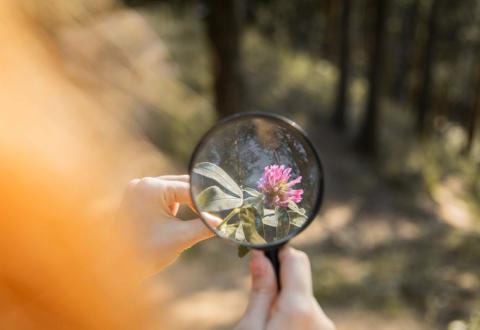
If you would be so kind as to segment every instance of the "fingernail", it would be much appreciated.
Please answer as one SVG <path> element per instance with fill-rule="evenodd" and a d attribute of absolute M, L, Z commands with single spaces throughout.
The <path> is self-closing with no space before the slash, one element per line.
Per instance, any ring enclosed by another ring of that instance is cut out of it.
<path fill-rule="evenodd" d="M 219 225 L 222 221 L 220 218 L 206 212 L 201 212 L 203 219 L 207 221 L 207 223 L 213 227 L 215 227 Z"/>
<path fill-rule="evenodd" d="M 256 251 L 252 251 L 252 257 L 250 263 L 250 267 L 252 276 L 255 277 L 260 277 L 263 275 L 264 271 L 264 265 L 259 255 L 262 252 Z"/>

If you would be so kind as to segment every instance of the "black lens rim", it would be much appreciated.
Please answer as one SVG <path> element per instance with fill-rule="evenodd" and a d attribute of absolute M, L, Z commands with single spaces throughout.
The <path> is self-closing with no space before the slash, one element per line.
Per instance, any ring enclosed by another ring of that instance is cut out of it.
<path fill-rule="evenodd" d="M 261 250 L 269 250 L 277 248 L 285 244 L 308 227 L 315 218 L 320 210 L 324 197 L 325 175 L 324 168 L 317 150 L 311 141 L 304 129 L 292 120 L 281 115 L 263 112 L 253 112 L 243 112 L 226 117 L 220 120 L 205 133 L 196 145 L 189 162 L 188 170 L 190 177 L 190 194 L 193 204 L 199 215 L 203 223 L 217 236 L 227 241 L 249 248 Z M 225 124 L 241 119 L 250 118 L 263 118 L 281 122 L 290 126 L 299 133 L 304 139 L 313 152 L 318 168 L 320 175 L 320 180 L 317 193 L 318 197 L 314 205 L 311 215 L 303 226 L 297 231 L 277 241 L 265 244 L 253 244 L 231 240 L 220 236 L 207 222 L 201 215 L 201 211 L 195 201 L 192 189 L 192 174 L 195 160 L 206 140 L 220 128 Z"/>

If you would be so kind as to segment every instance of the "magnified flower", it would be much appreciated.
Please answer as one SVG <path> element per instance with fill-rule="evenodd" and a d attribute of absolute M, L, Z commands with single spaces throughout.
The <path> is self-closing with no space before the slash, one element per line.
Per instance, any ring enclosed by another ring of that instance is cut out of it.
<path fill-rule="evenodd" d="M 303 189 L 292 189 L 293 186 L 301 182 L 302 177 L 300 176 L 291 181 L 287 181 L 290 179 L 292 169 L 283 165 L 273 165 L 265 167 L 263 175 L 258 182 L 257 187 L 265 194 L 267 203 L 279 207 L 288 207 L 289 200 L 298 203 L 302 200 Z"/>

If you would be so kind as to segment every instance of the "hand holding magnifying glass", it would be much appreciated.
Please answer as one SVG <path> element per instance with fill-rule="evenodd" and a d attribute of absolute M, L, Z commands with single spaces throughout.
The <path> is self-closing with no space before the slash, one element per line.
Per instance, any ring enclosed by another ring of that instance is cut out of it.
<path fill-rule="evenodd" d="M 267 258 L 259 251 L 253 251 L 250 264 L 252 279 L 252 289 L 246 311 L 235 330 L 248 330 L 252 329 L 265 330 L 290 330 L 294 329 L 311 330 L 334 330 L 336 325 L 328 318 L 312 294 L 312 279 L 309 260 L 305 253 L 287 246 L 280 249 L 279 258 L 282 266 L 281 271 L 282 290 L 278 292 L 275 283 L 275 274 Z"/>

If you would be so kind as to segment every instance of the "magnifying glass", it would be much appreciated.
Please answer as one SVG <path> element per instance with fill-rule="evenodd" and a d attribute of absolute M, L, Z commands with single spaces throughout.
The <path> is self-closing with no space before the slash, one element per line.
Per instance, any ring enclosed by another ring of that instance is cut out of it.
<path fill-rule="evenodd" d="M 306 228 L 315 217 L 321 205 L 324 186 L 324 175 L 318 154 L 302 128 L 292 121 L 282 116 L 264 113 L 242 113 L 221 120 L 204 135 L 194 150 L 189 167 L 191 186 L 191 196 L 195 207 L 206 225 L 217 235 L 242 247 L 263 250 L 273 264 L 278 280 L 279 272 L 278 249 Z M 216 217 L 218 221 L 214 227 L 206 218 Z"/>

